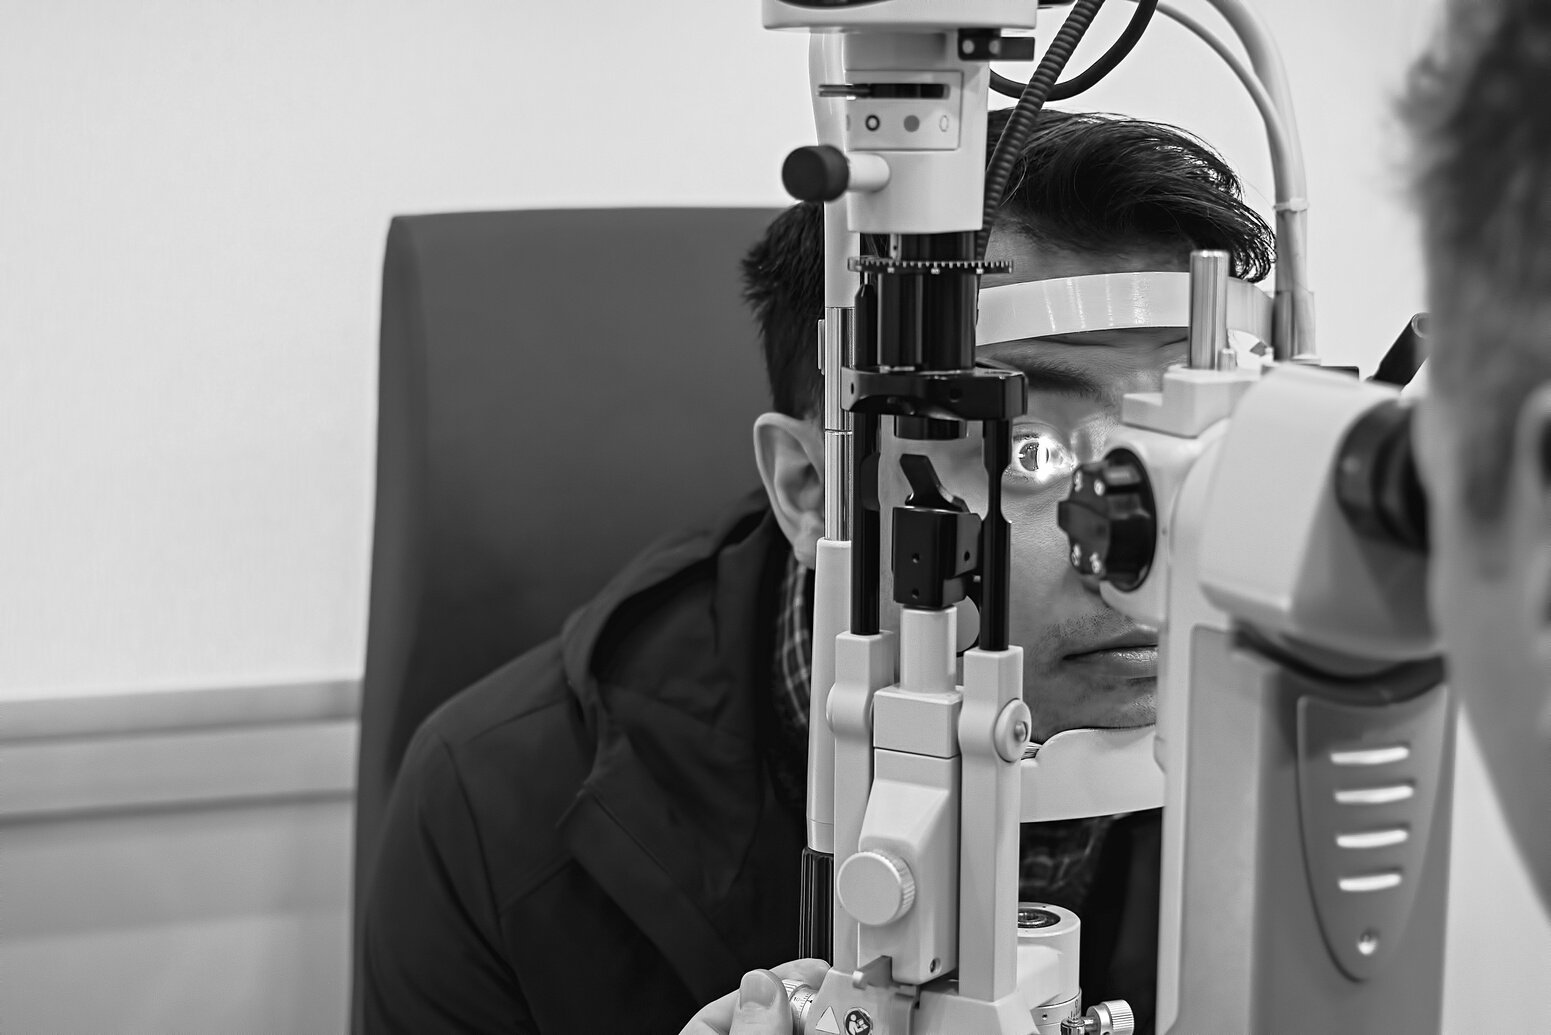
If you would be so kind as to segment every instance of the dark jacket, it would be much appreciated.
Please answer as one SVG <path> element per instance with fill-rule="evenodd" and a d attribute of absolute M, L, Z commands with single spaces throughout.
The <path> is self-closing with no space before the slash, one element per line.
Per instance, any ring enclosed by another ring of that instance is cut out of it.
<path fill-rule="evenodd" d="M 742 972 L 795 958 L 803 820 L 778 802 L 766 772 L 762 737 L 773 735 L 768 690 L 778 581 L 788 548 L 760 494 L 753 494 L 713 529 L 663 542 L 638 557 L 590 603 L 569 618 L 559 638 L 531 651 L 457 696 L 425 722 L 410 746 L 392 799 L 368 894 L 359 971 L 367 1032 L 677 1033 L 700 1006 L 736 988 Z M 1146 823 L 1112 830 L 1091 900 L 1103 892 L 1110 916 L 1085 916 L 1085 969 L 1091 941 L 1106 974 L 1129 987 L 1144 975 L 1150 998 L 1157 911 L 1156 824 L 1149 851 L 1132 851 L 1131 838 L 1149 839 Z"/>

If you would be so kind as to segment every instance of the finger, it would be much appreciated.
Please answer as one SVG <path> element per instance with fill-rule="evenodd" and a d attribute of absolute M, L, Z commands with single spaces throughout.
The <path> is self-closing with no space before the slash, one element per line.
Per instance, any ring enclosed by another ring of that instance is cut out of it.
<path fill-rule="evenodd" d="M 784 985 L 776 974 L 767 970 L 754 970 L 744 974 L 738 994 L 738 1003 L 729 1035 L 791 1035 L 791 1014 Z"/>
<path fill-rule="evenodd" d="M 798 980 L 816 989 L 820 988 L 830 969 L 830 964 L 823 960 L 814 958 L 807 958 L 787 962 L 773 968 L 773 973 L 784 980 Z"/>
<path fill-rule="evenodd" d="M 739 992 L 733 991 L 702 1008 L 682 1031 L 679 1035 L 728 1035 L 737 1006 Z"/>
<path fill-rule="evenodd" d="M 738 1009 L 739 991 L 734 991 L 703 1007 L 679 1035 L 729 1035 Z M 798 980 L 816 989 L 820 988 L 830 968 L 828 963 L 820 959 L 808 958 L 783 963 L 773 968 L 772 974 L 783 980 Z M 785 990 L 783 985 L 781 1001 L 786 1002 Z M 787 1029 L 776 1029 L 785 1035 Z"/>

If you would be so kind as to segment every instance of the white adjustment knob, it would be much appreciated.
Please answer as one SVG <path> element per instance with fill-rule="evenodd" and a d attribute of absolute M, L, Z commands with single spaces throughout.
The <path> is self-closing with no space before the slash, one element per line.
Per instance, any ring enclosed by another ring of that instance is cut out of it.
<path fill-rule="evenodd" d="M 1086 1018 L 1097 1022 L 1097 1026 L 1092 1029 L 1100 1035 L 1134 1035 L 1135 1023 L 1133 1011 L 1125 1000 L 1109 1000 L 1094 1005 L 1086 1011 Z"/>
<path fill-rule="evenodd" d="M 905 915 L 912 906 L 915 895 L 915 880 L 906 862 L 894 853 L 881 849 L 861 851 L 847 859 L 836 872 L 835 885 L 837 897 L 845 911 L 859 923 L 868 926 L 880 926 L 894 921 Z"/>

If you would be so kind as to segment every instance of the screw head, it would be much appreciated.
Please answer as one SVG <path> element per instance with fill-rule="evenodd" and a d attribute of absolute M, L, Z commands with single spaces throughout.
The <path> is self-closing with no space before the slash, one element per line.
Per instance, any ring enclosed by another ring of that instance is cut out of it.
<path fill-rule="evenodd" d="M 1092 574 L 1096 576 L 1101 576 L 1104 572 L 1105 568 L 1103 560 L 1096 553 L 1089 555 L 1089 569 Z"/>

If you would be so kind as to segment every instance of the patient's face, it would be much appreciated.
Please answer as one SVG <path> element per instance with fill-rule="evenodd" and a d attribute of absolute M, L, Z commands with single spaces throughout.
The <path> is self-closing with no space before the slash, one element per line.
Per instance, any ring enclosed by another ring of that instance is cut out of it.
<path fill-rule="evenodd" d="M 1100 459 L 1119 420 L 1120 399 L 1127 392 L 1159 390 L 1165 368 L 1185 360 L 1187 348 L 1183 329 L 1092 332 L 1080 337 L 1004 343 L 979 349 L 977 355 L 1022 368 L 1028 377 L 1028 412 L 1012 424 L 1012 462 L 1003 479 L 1002 511 L 1011 524 L 1011 640 L 1024 649 L 1024 696 L 1034 716 L 1033 738 L 1042 741 L 1063 730 L 1082 727 L 1131 727 L 1151 724 L 1155 718 L 1157 636 L 1104 603 L 1095 580 L 1078 575 L 1068 561 L 1069 544 L 1057 523 L 1057 502 L 1066 497 L 1075 464 Z M 896 439 L 889 419 L 883 421 L 879 489 L 885 521 L 882 551 L 884 627 L 898 630 L 900 606 L 893 603 L 889 517 L 910 493 L 897 459 L 906 451 L 930 457 L 944 489 L 983 515 L 987 482 L 982 466 L 980 425 L 971 425 L 964 439 L 945 443 Z M 1188 269 L 1185 257 L 1147 252 L 1102 256 L 1046 251 L 1020 236 L 1003 234 L 991 240 L 987 258 L 1013 260 L 1013 273 L 987 276 L 982 286 L 1103 273 Z"/>

